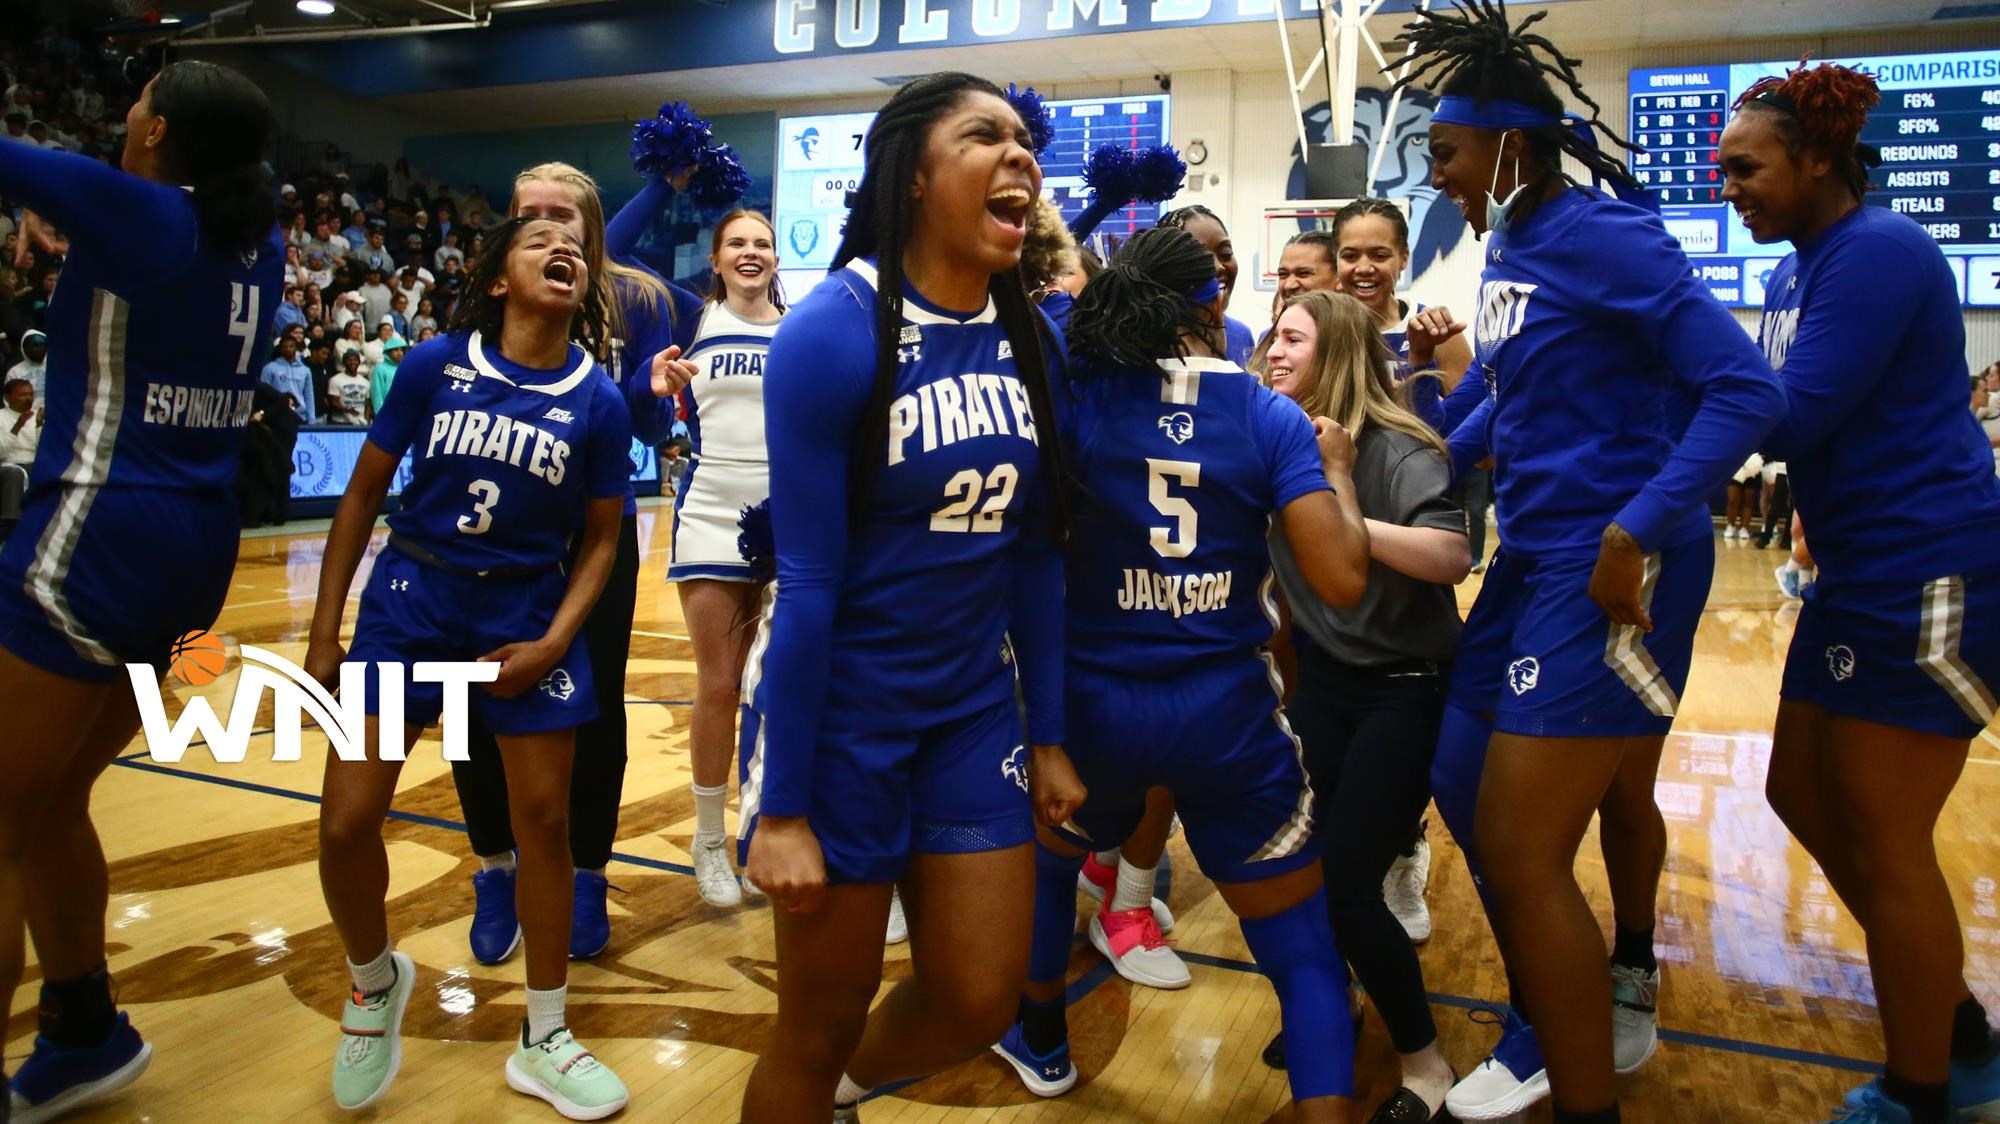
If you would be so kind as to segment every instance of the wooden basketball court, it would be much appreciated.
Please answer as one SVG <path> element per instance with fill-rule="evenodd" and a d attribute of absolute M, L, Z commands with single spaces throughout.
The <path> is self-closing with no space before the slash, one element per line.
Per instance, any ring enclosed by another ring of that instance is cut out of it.
<path fill-rule="evenodd" d="M 1666 751 L 1657 791 L 1672 837 L 1657 929 L 1664 974 L 1661 1051 L 1623 1090 L 1625 1119 L 1636 1122 L 1817 1121 L 1883 1056 L 1860 934 L 1819 873 L 1767 807 L 1761 792 L 1782 663 L 1796 613 L 1772 585 L 1779 552 L 1719 541 L 1716 576 L 1681 717 Z M 308 729 L 303 762 L 272 763 L 266 719 L 245 763 L 219 765 L 197 749 L 178 765 L 152 763 L 138 741 L 98 786 L 95 813 L 111 865 L 110 962 L 120 1001 L 156 1049 L 150 1072 L 120 1099 L 76 1119 L 95 1121 L 336 1121 L 328 1077 L 348 975 L 317 884 L 315 815 L 325 738 Z M 599 960 L 571 968 L 571 1024 L 631 1087 L 631 1121 L 734 1121 L 743 1082 L 775 1014 L 772 945 L 765 912 L 715 910 L 698 899 L 687 862 L 693 819 L 686 726 L 695 673 L 674 593 L 662 581 L 669 526 L 663 506 L 640 512 L 644 562 L 627 685 L 632 756 L 612 880 L 613 945 Z M 1072 958 L 1070 1019 L 1082 1081 L 1067 1097 L 1039 1102 L 994 1058 L 879 1096 L 862 1110 L 867 1122 L 1267 1121 L 1287 1099 L 1285 1080 L 1258 1060 L 1278 1021 L 1274 996 L 1254 969 L 1230 915 L 1176 838 L 1169 901 L 1181 921 L 1172 940 L 1193 968 L 1193 987 L 1169 993 L 1128 986 L 1084 943 Z M 401 1121 L 556 1121 L 546 1104 L 508 1092 L 500 1073 L 524 1010 L 521 960 L 480 968 L 467 952 L 473 860 L 449 775 L 434 738 L 414 749 L 387 833 L 392 869 L 390 924 L 421 973 L 407 1017 L 402 1075 L 372 1116 Z M 1461 861 L 1433 816 L 1432 939 L 1421 952 L 1447 1054 L 1461 1071 L 1477 1063 L 1498 1033 L 1470 1017 L 1477 1003 L 1505 993 L 1499 962 Z M 1942 822 L 1938 845 L 1967 933 L 1968 976 L 1988 1007 L 2000 1007 L 2000 827 L 2000 735 L 1987 731 Z M 324 535 L 317 531 L 246 538 L 220 633 L 302 662 Z M 1359 1048 L 1363 1098 L 1369 1108 L 1394 1089 L 1395 1056 L 1372 1013 Z M 9 1071 L 31 1049 L 38 975 L 32 961 L 5 1028 Z M 1578 862 L 1605 924 L 1610 907 L 1593 841 Z M 224 709 L 237 673 L 202 691 Z M 907 971 L 907 945 L 889 950 L 889 975 Z"/>

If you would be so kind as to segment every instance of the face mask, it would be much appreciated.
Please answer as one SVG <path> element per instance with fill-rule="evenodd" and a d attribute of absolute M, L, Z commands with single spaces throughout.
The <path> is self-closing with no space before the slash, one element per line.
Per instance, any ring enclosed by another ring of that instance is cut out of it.
<path fill-rule="evenodd" d="M 1488 233 L 1494 235 L 1503 234 L 1511 221 L 1512 211 L 1521 198 L 1525 186 L 1520 179 L 1518 154 L 1514 163 L 1514 177 L 1517 183 L 1505 200 L 1499 200 L 1494 195 L 1497 185 L 1506 132 L 1502 132 L 1500 149 L 1496 151 L 1496 162 L 1491 184 L 1487 194 L 1486 213 Z"/>

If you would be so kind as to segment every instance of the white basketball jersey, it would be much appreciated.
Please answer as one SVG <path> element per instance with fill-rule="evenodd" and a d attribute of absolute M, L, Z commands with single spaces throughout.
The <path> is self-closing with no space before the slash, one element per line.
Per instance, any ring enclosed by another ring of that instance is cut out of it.
<path fill-rule="evenodd" d="M 765 438 L 762 376 L 769 343 L 781 321 L 754 322 L 737 315 L 723 302 L 707 304 L 687 357 L 698 369 L 687 389 L 687 420 L 696 460 L 762 464 L 768 461 Z"/>

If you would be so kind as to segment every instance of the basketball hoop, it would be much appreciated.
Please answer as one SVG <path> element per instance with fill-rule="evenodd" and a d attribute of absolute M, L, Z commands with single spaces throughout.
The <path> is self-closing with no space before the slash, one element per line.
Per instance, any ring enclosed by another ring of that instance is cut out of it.
<path fill-rule="evenodd" d="M 1312 147 L 1306 134 L 1301 94 L 1317 75 L 1324 77 L 1332 120 L 1331 144 L 1344 146 L 1353 143 L 1361 45 L 1365 45 L 1379 67 L 1385 70 L 1390 64 L 1366 29 L 1366 22 L 1382 8 L 1386 0 L 1322 0 L 1318 6 L 1319 47 L 1302 75 L 1294 60 L 1283 4 L 1274 6 L 1301 157 L 1309 159 Z M 1391 139 L 1386 131 L 1376 139 L 1368 166 L 1366 184 L 1374 184 Z M 1391 94 L 1386 120 L 1393 121 L 1402 91 Z M 1397 77 L 1407 74 L 1410 57 L 1407 49 Z M 1417 11 L 1428 10 L 1430 0 L 1417 0 Z M 1329 23 L 1329 8 L 1339 6 Z"/>

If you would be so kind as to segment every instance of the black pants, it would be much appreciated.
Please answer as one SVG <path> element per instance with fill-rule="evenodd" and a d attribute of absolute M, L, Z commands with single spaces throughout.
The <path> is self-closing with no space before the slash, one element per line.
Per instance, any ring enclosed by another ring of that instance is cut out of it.
<path fill-rule="evenodd" d="M 1411 1053 L 1429 1046 L 1437 1037 L 1415 948 L 1383 899 L 1383 880 L 1393 860 L 1403 851 L 1430 797 L 1430 771 L 1442 719 L 1450 665 L 1415 662 L 1375 670 L 1340 664 L 1295 631 L 1299 679 L 1287 713 L 1300 742 L 1315 795 L 1315 824 L 1321 847 L 1329 914 L 1339 947 L 1381 1013 L 1398 1053 Z"/>
<path fill-rule="evenodd" d="M 627 721 L 623 698 L 640 563 L 636 516 L 626 516 L 620 530 L 613 565 L 602 593 L 582 627 L 598 709 L 597 717 L 577 728 L 574 765 L 571 777 L 569 831 L 573 865 L 581 869 L 599 869 L 608 864 L 616 834 L 627 755 Z M 504 769 L 495 739 L 474 714 L 469 725 L 469 760 L 451 765 L 474 854 L 491 857 L 514 849 Z"/>
<path fill-rule="evenodd" d="M 1491 469 L 1474 469 L 1461 477 L 1458 485 L 1460 502 L 1466 511 L 1470 554 L 1476 564 L 1483 559 L 1486 534 L 1486 509 L 1493 501 L 1493 485 Z"/>

